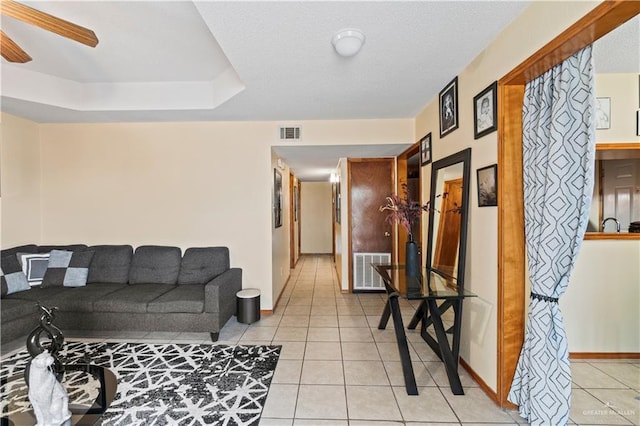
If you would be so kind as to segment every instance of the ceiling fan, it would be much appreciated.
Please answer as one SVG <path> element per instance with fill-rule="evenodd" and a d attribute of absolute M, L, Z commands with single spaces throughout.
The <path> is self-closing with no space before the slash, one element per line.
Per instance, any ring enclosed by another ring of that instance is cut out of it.
<path fill-rule="evenodd" d="M 1 0 L 1 14 L 41 28 L 94 48 L 98 43 L 98 39 L 93 31 L 73 23 L 64 20 L 12 0 Z M 33 60 L 23 49 L 2 31 L 0 29 L 0 54 L 6 61 L 17 63 L 25 63 Z"/>

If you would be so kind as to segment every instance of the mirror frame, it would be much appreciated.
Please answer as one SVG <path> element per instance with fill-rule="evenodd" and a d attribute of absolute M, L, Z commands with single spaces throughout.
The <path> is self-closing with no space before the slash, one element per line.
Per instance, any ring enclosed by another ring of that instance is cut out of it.
<path fill-rule="evenodd" d="M 459 292 L 464 290 L 468 220 L 469 216 L 468 212 L 469 206 L 469 189 L 471 185 L 471 147 L 456 153 L 432 163 L 431 174 L 430 193 L 429 197 L 430 201 L 427 250 L 426 257 L 426 265 L 427 271 L 433 271 L 442 275 L 441 271 L 432 268 L 432 252 L 434 241 L 434 210 L 436 195 L 438 192 L 436 187 L 438 171 L 447 167 L 460 163 L 463 165 L 463 176 L 462 199 L 460 231 L 460 239 L 458 253 L 458 266 L 457 270 L 456 285 Z"/>

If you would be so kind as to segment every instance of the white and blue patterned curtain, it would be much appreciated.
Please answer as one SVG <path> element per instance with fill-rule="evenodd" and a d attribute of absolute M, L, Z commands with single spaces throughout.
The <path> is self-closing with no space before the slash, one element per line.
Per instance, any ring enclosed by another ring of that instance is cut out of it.
<path fill-rule="evenodd" d="M 568 343 L 558 299 L 565 292 L 587 225 L 594 180 L 595 126 L 593 118 L 595 98 L 591 46 L 589 46 L 526 85 L 523 113 L 523 151 L 525 230 L 531 293 L 525 339 L 508 399 L 519 406 L 520 415 L 533 425 L 563 425 L 568 423 L 571 393 L 571 375 L 568 354 Z"/>

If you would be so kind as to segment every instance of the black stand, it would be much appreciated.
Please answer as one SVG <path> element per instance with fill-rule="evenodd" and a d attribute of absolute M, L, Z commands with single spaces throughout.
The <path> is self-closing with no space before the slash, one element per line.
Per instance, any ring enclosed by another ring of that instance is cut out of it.
<path fill-rule="evenodd" d="M 398 301 L 399 294 L 385 282 L 385 287 L 387 288 L 388 298 L 381 318 L 377 329 L 385 329 L 390 316 L 393 316 L 394 329 L 400 355 L 406 390 L 408 395 L 418 395 L 414 372 L 410 357 L 407 341 Z"/>
<path fill-rule="evenodd" d="M 465 395 L 458 372 L 462 309 L 464 294 L 447 295 L 446 298 L 429 294 L 424 294 L 422 300 L 407 328 L 414 329 L 420 324 L 421 336 L 444 364 L 451 390 L 454 395 Z M 408 345 L 398 302 L 399 293 L 392 285 L 390 275 L 382 268 L 374 267 L 383 279 L 388 298 L 378 326 L 379 329 L 384 329 L 388 323 L 389 317 L 393 316 L 395 333 L 401 360 L 407 393 L 411 395 L 418 395 L 413 369 L 410 358 Z M 451 307 L 454 311 L 454 325 L 446 331 L 441 316 Z M 427 330 L 432 325 L 435 332 L 435 339 Z M 447 333 L 451 333 L 453 337 L 451 346 Z"/>

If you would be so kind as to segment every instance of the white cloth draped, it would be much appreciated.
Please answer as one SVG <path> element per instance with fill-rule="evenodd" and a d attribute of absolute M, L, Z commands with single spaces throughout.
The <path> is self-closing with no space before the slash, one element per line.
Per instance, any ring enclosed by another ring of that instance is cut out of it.
<path fill-rule="evenodd" d="M 590 45 L 526 85 L 523 112 L 523 144 L 524 198 L 526 243 L 531 290 L 531 296 L 524 342 L 508 399 L 519 406 L 520 415 L 533 425 L 562 425 L 568 423 L 571 397 L 571 375 L 568 354 L 568 344 L 558 298 L 565 292 L 587 225 L 594 180 L 595 135 L 594 110 L 595 98 L 591 46 Z"/>

